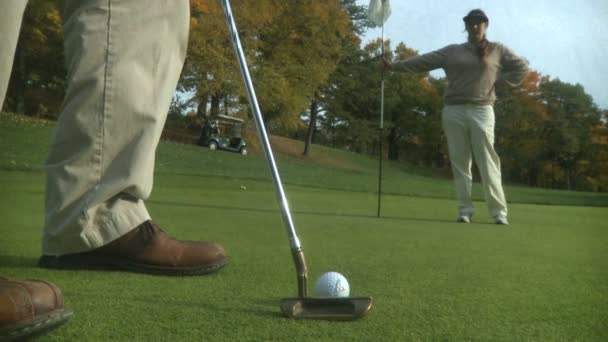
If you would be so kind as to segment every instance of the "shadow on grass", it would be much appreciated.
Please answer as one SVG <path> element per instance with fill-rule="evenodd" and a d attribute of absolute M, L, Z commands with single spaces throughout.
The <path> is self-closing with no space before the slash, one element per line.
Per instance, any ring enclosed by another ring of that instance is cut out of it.
<path fill-rule="evenodd" d="M 204 204 L 197 204 L 168 201 L 150 200 L 149 203 L 172 206 L 199 208 L 203 208 L 221 210 L 239 211 L 248 212 L 279 213 L 279 209 L 271 209 L 251 208 L 232 206 L 228 206 Z M 341 213 L 315 212 L 313 211 L 305 211 L 291 210 L 292 214 L 294 213 L 306 215 L 311 215 L 333 217 L 344 217 L 376 219 L 377 215 L 367 214 Z M 384 219 L 408 221 L 435 222 L 452 223 L 456 221 L 452 220 L 427 218 L 399 216 L 381 216 L 380 219 Z"/>
<path fill-rule="evenodd" d="M 10 268 L 27 268 L 38 267 L 38 258 L 32 257 L 20 256 L 4 255 L 0 255 L 0 266 Z"/>
<path fill-rule="evenodd" d="M 269 299 L 265 300 L 250 301 L 244 300 L 241 302 L 242 306 L 235 307 L 234 303 L 228 303 L 224 306 L 201 301 L 196 301 L 164 300 L 155 300 L 155 304 L 160 305 L 163 307 L 175 307 L 180 308 L 189 307 L 204 308 L 211 311 L 231 314 L 232 313 L 245 313 L 267 318 L 279 318 L 283 317 L 280 311 L 279 305 L 280 299 L 272 300 Z M 130 301 L 140 302 L 148 304 L 151 301 L 147 298 L 131 298 Z M 268 307 L 266 308 L 261 308 L 260 306 Z"/>

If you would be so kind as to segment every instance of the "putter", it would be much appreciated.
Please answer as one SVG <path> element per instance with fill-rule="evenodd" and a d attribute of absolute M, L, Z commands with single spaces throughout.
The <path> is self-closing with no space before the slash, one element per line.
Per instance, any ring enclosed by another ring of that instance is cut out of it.
<path fill-rule="evenodd" d="M 229 0 L 221 0 L 227 21 L 229 30 L 247 92 L 250 104 L 262 143 L 269 168 L 271 172 L 277 199 L 280 206 L 283 220 L 287 229 L 288 237 L 297 275 L 298 297 L 281 299 L 281 310 L 285 316 L 298 319 L 349 320 L 354 320 L 362 317 L 370 310 L 372 303 L 372 297 L 317 298 L 307 297 L 307 269 L 300 241 L 297 236 L 287 201 L 264 124 L 241 44 L 236 25 L 233 16 Z"/>

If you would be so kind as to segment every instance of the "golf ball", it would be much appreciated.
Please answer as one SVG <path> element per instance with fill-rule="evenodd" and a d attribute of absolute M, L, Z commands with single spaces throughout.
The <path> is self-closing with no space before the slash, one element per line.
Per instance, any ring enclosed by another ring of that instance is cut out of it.
<path fill-rule="evenodd" d="M 346 278 L 341 274 L 337 272 L 327 272 L 320 276 L 316 283 L 315 289 L 317 297 L 348 297 L 350 290 L 349 284 Z"/>

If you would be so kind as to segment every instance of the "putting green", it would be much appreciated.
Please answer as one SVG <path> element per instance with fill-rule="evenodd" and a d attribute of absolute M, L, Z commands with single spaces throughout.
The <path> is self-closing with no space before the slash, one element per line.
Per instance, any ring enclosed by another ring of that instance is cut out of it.
<path fill-rule="evenodd" d="M 41 168 L 52 127 L 0 121 L 0 204 L 3 232 L 0 242 L 0 275 L 21 278 L 40 278 L 55 281 L 64 291 L 67 303 L 76 313 L 70 322 L 40 339 L 49 341 L 104 340 L 340 341 L 467 340 L 608 340 L 608 264 L 607 195 L 508 187 L 511 226 L 493 226 L 482 202 L 476 202 L 478 211 L 472 224 L 455 224 L 455 211 L 450 180 L 405 172 L 400 164 L 386 163 L 385 185 L 389 195 L 383 196 L 382 218 L 376 218 L 375 162 L 349 154 L 351 168 L 320 165 L 289 157 L 279 157 L 279 166 L 310 270 L 310 289 L 316 277 L 327 271 L 339 271 L 349 279 L 352 296 L 374 296 L 374 305 L 368 317 L 356 322 L 293 321 L 280 316 L 279 299 L 297 295 L 296 279 L 283 225 L 263 158 L 218 152 L 192 146 L 164 143 L 160 145 L 154 191 L 147 204 L 153 216 L 171 235 L 184 239 L 211 239 L 223 243 L 231 257 L 231 263 L 217 274 L 203 277 L 176 278 L 141 275 L 118 272 L 55 271 L 36 268 L 43 217 L 44 175 Z M 336 158 L 345 158 L 343 152 L 336 152 Z"/>

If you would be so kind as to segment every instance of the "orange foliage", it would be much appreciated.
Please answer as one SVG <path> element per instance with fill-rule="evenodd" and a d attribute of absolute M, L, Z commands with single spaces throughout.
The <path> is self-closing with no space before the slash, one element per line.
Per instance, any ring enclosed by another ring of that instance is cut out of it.
<path fill-rule="evenodd" d="M 191 0 L 191 10 L 193 14 L 208 14 L 210 13 L 209 4 L 210 0 Z"/>

